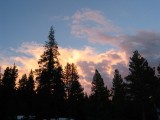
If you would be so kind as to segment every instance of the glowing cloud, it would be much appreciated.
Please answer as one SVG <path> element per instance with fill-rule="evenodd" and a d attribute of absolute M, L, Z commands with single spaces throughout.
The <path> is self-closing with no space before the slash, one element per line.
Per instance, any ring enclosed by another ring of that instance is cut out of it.
<path fill-rule="evenodd" d="M 78 11 L 72 16 L 71 32 L 72 34 L 73 35 L 78 38 L 82 38 L 90 42 L 102 44 L 108 46 L 106 45 L 111 45 L 119 51 L 123 52 L 127 55 L 128 59 L 131 56 L 133 51 L 137 50 L 142 54 L 143 54 L 146 59 L 151 63 L 151 65 L 157 66 L 160 58 L 159 48 L 160 40 L 160 33 L 155 31 L 150 31 L 142 30 L 144 31 L 139 31 L 132 35 L 124 34 L 120 28 L 112 23 L 106 16 L 104 16 L 103 12 L 97 10 L 87 9 L 82 9 Z"/>
<path fill-rule="evenodd" d="M 124 52 L 112 50 L 104 52 L 105 53 L 97 53 L 96 50 L 90 47 L 85 47 L 84 49 L 78 50 L 79 49 L 65 48 L 59 47 L 59 51 L 61 55 L 59 56 L 60 64 L 61 62 L 62 66 L 65 66 L 67 62 L 76 64 L 79 72 L 80 78 L 80 80 L 79 80 L 84 87 L 86 92 L 90 93 L 89 92 L 90 88 L 92 79 L 94 72 L 95 68 L 96 68 L 101 72 L 106 84 L 109 86 L 111 85 L 111 81 L 112 77 L 113 66 L 117 64 L 127 64 L 127 60 L 126 56 Z M 32 68 L 33 70 L 37 68 L 38 68 L 38 66 L 37 62 L 44 50 L 42 46 L 34 42 L 30 43 L 24 43 L 18 48 L 17 49 L 13 48 L 11 49 L 14 54 L 14 52 L 18 55 L 11 56 L 10 59 L 12 60 L 4 63 L 1 62 L 1 65 L 4 67 L 2 68 L 7 67 L 2 65 L 12 65 L 11 61 L 14 61 L 18 67 L 19 71 L 19 76 L 20 78 L 22 74 L 26 73 L 28 74 Z M 6 56 L 5 59 L 8 59 Z"/>

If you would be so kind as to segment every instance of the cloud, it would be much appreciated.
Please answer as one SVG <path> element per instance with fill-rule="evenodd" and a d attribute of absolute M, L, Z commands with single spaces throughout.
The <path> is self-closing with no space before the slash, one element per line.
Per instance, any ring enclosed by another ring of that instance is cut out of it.
<path fill-rule="evenodd" d="M 150 63 L 152 65 L 157 66 L 159 64 L 160 60 L 160 46 L 159 48 L 160 42 L 160 34 L 159 32 L 151 31 L 140 31 L 134 35 L 128 35 L 122 36 L 124 40 L 120 45 L 119 47 L 125 51 L 128 55 L 132 55 L 131 54 L 134 50 L 138 50 Z"/>
<path fill-rule="evenodd" d="M 160 48 L 159 49 L 160 41 L 160 34 L 159 32 L 146 30 L 135 32 L 135 33 L 131 35 L 127 34 L 124 34 L 122 29 L 119 27 L 115 25 L 106 17 L 104 15 L 101 11 L 89 9 L 82 9 L 78 11 L 72 16 L 72 19 L 71 34 L 75 36 L 76 37 L 87 40 L 87 41 L 95 43 L 101 45 L 101 44 L 112 45 L 117 50 L 125 53 L 128 58 L 132 55 L 133 51 L 138 50 L 149 62 L 152 66 L 158 66 L 156 65 L 160 63 L 160 52 L 159 54 Z"/>
<path fill-rule="evenodd" d="M 74 63 L 78 66 L 77 67 L 80 77 L 79 81 L 83 86 L 85 90 L 85 91 L 89 93 L 94 72 L 95 69 L 98 69 L 104 79 L 105 82 L 109 88 L 111 87 L 112 79 L 113 66 L 118 64 L 122 64 L 126 65 L 127 63 L 127 59 L 124 52 L 121 51 L 111 50 L 102 53 L 98 53 L 94 48 L 88 47 L 78 50 L 79 49 L 67 48 L 59 47 L 59 51 L 61 55 L 59 57 L 60 62 L 64 68 L 67 62 Z M 7 67 L 2 65 L 12 66 L 14 62 L 18 67 L 19 71 L 19 77 L 21 77 L 21 75 L 25 73 L 29 73 L 31 69 L 35 69 L 39 67 L 38 66 L 37 62 L 43 52 L 44 49 L 41 44 L 35 43 L 36 42 L 32 42 L 30 43 L 23 43 L 20 47 L 11 49 L 12 54 L 9 58 L 6 56 L 3 57 L 6 62 L 4 63 L 0 62 L 0 63 L 3 67 L 3 70 Z M 10 59 L 10 61 L 6 61 L 6 59 Z"/>
<path fill-rule="evenodd" d="M 90 47 L 85 47 L 85 48 L 80 50 L 69 48 L 60 48 L 61 57 L 60 58 L 61 62 L 63 65 L 63 66 L 68 62 L 72 62 L 76 64 L 77 65 L 80 77 L 80 81 L 85 87 L 85 91 L 90 92 L 87 90 L 90 90 L 91 84 L 95 70 L 96 69 L 98 69 L 104 79 L 105 82 L 109 89 L 112 85 L 113 72 L 115 68 L 115 66 L 119 64 L 119 65 L 123 64 L 127 69 L 128 59 L 127 57 L 126 59 L 126 55 L 124 51 L 111 50 L 101 53 L 96 52 L 96 50 Z M 84 83 L 84 79 L 87 83 L 87 87 Z"/>
<path fill-rule="evenodd" d="M 88 41 L 98 43 L 110 43 L 114 42 L 115 44 L 118 39 L 118 35 L 117 37 L 113 36 L 118 33 L 121 33 L 121 29 L 113 24 L 110 20 L 105 17 L 104 16 L 102 12 L 97 10 L 85 9 L 81 9 L 81 10 L 76 12 L 72 17 L 71 34 L 75 36 L 75 37 L 87 39 Z M 110 41 L 112 40 L 112 42 Z"/>
<path fill-rule="evenodd" d="M 76 12 L 72 17 L 67 17 L 63 19 L 72 19 L 71 30 L 72 35 L 76 37 L 85 39 L 91 42 L 96 43 L 97 46 L 101 46 L 101 44 L 110 44 L 116 47 L 102 52 L 98 52 L 98 50 L 89 46 L 83 47 L 82 49 L 78 49 L 59 47 L 59 51 L 61 55 L 59 57 L 60 62 L 64 67 L 67 62 L 74 63 L 76 64 L 80 76 L 79 80 L 84 87 L 86 92 L 90 92 L 91 83 L 95 70 L 98 69 L 102 76 L 108 88 L 111 88 L 113 75 L 115 69 L 119 69 L 119 70 L 123 77 L 128 74 L 128 64 L 129 58 L 134 50 L 138 50 L 149 62 L 153 66 L 157 66 L 160 61 L 160 33 L 153 31 L 139 31 L 132 35 L 124 34 L 120 28 L 116 26 L 109 20 L 103 15 L 103 13 L 97 10 L 86 9 L 82 9 Z M 16 48 L 12 48 L 10 52 L 13 55 L 5 55 L 5 51 L 0 53 L 0 64 L 4 70 L 6 66 L 12 65 L 15 62 L 18 66 L 21 75 L 23 73 L 28 73 L 32 69 L 38 68 L 37 62 L 44 50 L 41 44 L 36 43 L 32 42 L 30 43 L 23 43 L 20 47 Z"/>
<path fill-rule="evenodd" d="M 39 59 L 41 54 L 42 54 L 44 49 L 43 49 L 42 45 L 35 42 L 24 42 L 26 43 L 22 43 L 18 48 L 11 48 L 9 49 L 11 50 L 7 51 L 11 54 L 9 55 L 4 54 L 7 53 L 6 51 L 2 51 L 5 53 L 3 54 L 1 54 L 0 61 L 0 65 L 2 68 L 2 72 L 7 68 L 5 67 L 11 66 L 15 63 L 18 69 L 19 76 L 18 77 L 17 82 L 20 79 L 23 74 L 29 74 L 29 73 L 31 69 L 34 70 L 37 68 L 38 68 L 38 59 Z"/>

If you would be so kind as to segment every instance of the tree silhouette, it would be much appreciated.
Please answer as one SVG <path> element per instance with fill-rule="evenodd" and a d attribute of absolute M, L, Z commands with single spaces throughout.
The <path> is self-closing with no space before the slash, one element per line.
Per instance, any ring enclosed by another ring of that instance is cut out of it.
<path fill-rule="evenodd" d="M 28 79 L 26 74 L 22 75 L 22 77 L 19 81 L 19 86 L 17 91 L 18 103 L 19 114 L 25 114 L 23 115 L 27 116 L 35 114 L 35 98 L 34 83 L 34 76 L 32 70 L 31 71 L 29 74 L 29 75 Z"/>
<path fill-rule="evenodd" d="M 129 74 L 123 79 L 117 68 L 114 73 L 113 82 L 113 86 L 109 92 L 108 88 L 105 85 L 102 77 L 96 68 L 91 85 L 91 90 L 90 95 L 84 94 L 84 89 L 80 83 L 78 71 L 76 66 L 73 62 L 72 64 L 68 63 L 63 70 L 58 58 L 59 56 L 58 45 L 55 39 L 54 30 L 52 26 L 49 32 L 48 41 L 45 42 L 44 49 L 43 53 L 38 61 L 39 68 L 34 71 L 31 70 L 27 78 L 27 74 L 23 74 L 19 81 L 16 81 L 18 76 L 18 70 L 15 64 L 10 67 L 6 67 L 2 76 L 1 67 L 0 68 L 0 119 L 5 120 L 9 119 L 14 120 L 17 115 L 22 115 L 26 116 L 22 119 L 30 119 L 30 115 L 36 116 L 36 120 L 48 119 L 54 118 L 67 117 L 68 119 L 72 118 L 76 120 L 158 120 L 156 108 L 160 108 L 160 64 L 157 68 L 157 71 L 149 65 L 147 61 L 138 51 L 134 51 L 129 63 Z"/>
<path fill-rule="evenodd" d="M 112 92 L 113 92 L 112 101 L 114 109 L 115 114 L 114 117 L 115 117 L 119 120 L 121 119 L 124 120 L 124 114 L 125 98 L 125 93 L 123 80 L 118 70 L 116 69 L 114 73 L 113 83 Z"/>
<path fill-rule="evenodd" d="M 141 120 L 156 120 L 156 118 L 154 115 L 155 109 L 154 111 L 153 99 L 154 95 L 153 95 L 155 90 L 154 89 L 156 77 L 155 78 L 155 73 L 154 69 L 149 66 L 147 60 L 143 57 L 140 55 L 138 51 L 134 51 L 133 55 L 130 59 L 129 66 L 129 75 L 125 78 L 127 82 L 126 83 L 128 92 L 126 94 L 130 101 L 131 101 L 132 109 L 133 110 L 131 114 L 132 114 L 132 118 L 138 119 Z"/>
<path fill-rule="evenodd" d="M 26 84 L 26 88 L 27 92 L 29 95 L 33 95 L 35 93 L 34 89 L 35 89 L 34 79 L 34 75 L 32 69 L 29 74 L 29 76 Z"/>
<path fill-rule="evenodd" d="M 108 91 L 107 86 L 105 87 L 103 79 L 97 69 L 96 68 L 93 78 L 91 89 L 90 102 L 91 100 L 91 110 L 92 114 L 91 112 L 93 118 L 100 119 L 106 119 L 106 116 L 109 115 L 109 89 Z"/>
<path fill-rule="evenodd" d="M 7 67 L 5 71 L 4 70 L 4 75 L 2 79 L 2 84 L 5 90 L 6 93 L 7 91 L 7 94 L 14 94 L 15 87 L 15 83 L 16 79 L 18 76 L 18 70 L 15 65 L 15 63 L 13 67 Z"/>
<path fill-rule="evenodd" d="M 37 75 L 36 79 L 38 83 L 37 93 L 38 93 L 41 100 L 40 104 L 41 102 L 42 109 L 44 109 L 44 111 L 42 111 L 42 115 L 44 112 L 47 116 L 51 111 L 54 113 L 59 116 L 59 115 L 62 111 L 61 112 L 62 107 L 61 106 L 63 105 L 65 93 L 64 90 L 64 84 L 62 80 L 62 68 L 60 64 L 59 63 L 58 56 L 60 55 L 58 51 L 58 46 L 56 41 L 55 40 L 53 27 L 51 27 L 50 30 L 49 34 L 48 39 L 45 44 L 44 47 L 45 48 L 44 52 L 38 62 L 39 66 L 39 69 L 36 70 Z M 45 110 L 47 109 L 48 111 Z"/>
<path fill-rule="evenodd" d="M 69 117 L 77 118 L 77 119 L 84 116 L 82 113 L 83 113 L 84 101 L 84 96 L 83 89 L 81 85 L 78 80 L 79 78 L 78 72 L 76 67 L 73 63 L 71 64 L 67 63 L 67 65 L 65 67 L 64 73 L 64 77 L 66 89 L 67 94 L 68 106 Z"/>
<path fill-rule="evenodd" d="M 19 81 L 19 89 L 21 92 L 26 93 L 27 79 L 27 75 L 25 74 L 23 75 L 22 76 L 22 77 Z"/>
<path fill-rule="evenodd" d="M 27 83 L 27 75 L 25 74 L 23 75 L 22 76 L 18 83 L 19 83 L 19 86 L 16 93 L 17 93 L 18 101 L 18 106 L 17 109 L 18 107 L 18 112 L 19 114 L 23 114 L 26 115 L 28 110 L 27 97 L 27 91 L 26 87 Z"/>
<path fill-rule="evenodd" d="M 2 119 L 7 119 L 8 116 L 14 116 L 16 113 L 16 109 L 15 111 L 16 106 L 15 95 L 15 85 L 16 85 L 15 83 L 16 79 L 18 76 L 18 68 L 17 70 L 15 63 L 13 67 L 7 67 L 4 72 L 4 74 L 2 80 L 2 92 L 3 90 L 2 97 L 3 95 L 2 99 L 3 105 L 2 107 L 3 115 Z"/>
<path fill-rule="evenodd" d="M 26 99 L 28 107 L 27 115 L 35 115 L 35 101 L 36 103 L 35 98 L 35 93 L 34 88 L 35 90 L 34 76 L 32 69 L 29 74 L 28 79 L 26 85 Z"/>

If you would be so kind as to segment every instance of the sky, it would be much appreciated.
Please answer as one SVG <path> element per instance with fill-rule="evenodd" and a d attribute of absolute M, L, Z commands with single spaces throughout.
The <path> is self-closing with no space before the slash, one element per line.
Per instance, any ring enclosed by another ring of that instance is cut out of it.
<path fill-rule="evenodd" d="M 118 69 L 124 78 L 128 73 L 128 67 L 129 59 L 132 55 L 133 51 L 138 50 L 148 61 L 151 66 L 158 66 L 160 62 L 160 27 L 159 0 L 107 0 L 55 0 L 0 0 L 0 65 L 3 71 L 8 66 L 15 64 L 18 66 L 19 72 L 19 78 L 22 74 L 27 73 L 32 69 L 38 68 L 37 62 L 43 52 L 43 46 L 48 39 L 49 30 L 52 25 L 55 31 L 55 37 L 59 47 L 60 54 L 61 54 L 59 58 L 62 65 L 65 66 L 67 62 L 72 62 L 76 64 L 79 72 L 80 78 L 79 80 L 84 87 L 85 91 L 89 92 L 95 68 L 98 69 L 102 76 L 108 88 L 111 88 L 113 75 L 115 69 Z"/>

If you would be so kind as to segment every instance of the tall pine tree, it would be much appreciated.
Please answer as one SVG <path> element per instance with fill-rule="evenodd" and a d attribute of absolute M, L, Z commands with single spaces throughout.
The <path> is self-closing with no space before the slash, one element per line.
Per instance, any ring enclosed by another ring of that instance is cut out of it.
<path fill-rule="evenodd" d="M 124 94 L 125 96 L 124 91 L 124 85 L 123 80 L 118 70 L 116 69 L 114 73 L 113 84 L 112 90 L 113 94 L 112 101 L 116 104 L 121 104 L 124 99 Z"/>
<path fill-rule="evenodd" d="M 97 69 L 96 68 L 93 78 L 91 89 L 90 102 L 91 100 L 91 115 L 93 118 L 100 119 L 107 119 L 105 118 L 110 117 L 106 115 L 109 115 L 109 103 L 110 105 L 109 98 L 109 89 L 108 91 L 107 86 L 105 86 L 103 79 Z"/>
<path fill-rule="evenodd" d="M 39 66 L 39 69 L 36 70 L 37 74 L 37 78 L 36 79 L 38 83 L 37 93 L 41 96 L 43 100 L 41 101 L 43 104 L 43 106 L 44 108 L 49 110 L 48 112 L 44 111 L 45 114 L 46 112 L 47 116 L 49 112 L 54 111 L 54 112 L 58 117 L 61 112 L 63 111 L 61 111 L 64 100 L 65 93 L 64 88 L 64 84 L 62 78 L 62 68 L 59 62 L 58 57 L 60 55 L 58 51 L 58 47 L 57 43 L 55 39 L 53 27 L 51 27 L 49 32 L 48 41 L 47 40 L 44 46 L 44 52 L 38 62 Z M 49 107 L 53 106 L 52 107 L 52 108 Z"/>
<path fill-rule="evenodd" d="M 2 85 L 7 95 L 12 95 L 16 92 L 15 91 L 16 80 L 18 76 L 18 68 L 17 70 L 15 63 L 13 67 L 7 67 L 5 71 L 4 70 L 4 75 L 2 79 Z"/>
<path fill-rule="evenodd" d="M 2 80 L 2 90 L 3 94 L 2 92 L 3 96 L 2 94 L 3 98 L 2 96 L 3 106 L 2 105 L 3 116 L 4 118 L 1 119 L 7 119 L 6 117 L 11 116 L 9 117 L 13 116 L 12 117 L 16 114 L 16 105 L 15 92 L 16 80 L 18 76 L 18 68 L 17 70 L 15 63 L 13 67 L 7 67 L 4 72 L 4 74 Z"/>
<path fill-rule="evenodd" d="M 27 80 L 27 75 L 25 74 L 23 75 L 22 76 L 22 77 L 19 81 L 19 91 L 21 91 L 21 92 L 26 94 L 26 90 Z"/>
<path fill-rule="evenodd" d="M 76 67 L 73 63 L 71 64 L 67 63 L 67 65 L 65 67 L 64 74 L 64 78 L 66 89 L 68 103 L 67 105 L 68 107 L 69 117 L 79 118 L 80 117 L 84 117 L 82 116 L 83 110 L 83 106 L 84 106 L 83 104 L 84 100 L 83 102 L 84 96 L 83 89 L 81 85 L 78 80 L 79 78 L 78 72 Z"/>
<path fill-rule="evenodd" d="M 118 70 L 116 69 L 114 73 L 113 83 L 112 92 L 113 96 L 112 97 L 112 101 L 114 109 L 114 114 L 115 112 L 114 116 L 116 119 L 121 120 L 121 119 L 123 120 L 124 118 L 124 108 L 125 102 L 124 104 L 125 100 L 125 93 L 123 80 Z"/>
<path fill-rule="evenodd" d="M 91 90 L 91 96 L 90 97 L 94 99 L 100 101 L 98 100 L 102 101 L 100 100 L 104 101 L 108 101 L 109 99 L 108 100 L 109 94 L 109 90 L 108 92 L 107 86 L 105 87 L 103 79 L 97 69 L 96 68 L 95 73 L 93 77 L 92 85 Z"/>
<path fill-rule="evenodd" d="M 35 89 L 34 76 L 32 69 L 29 74 L 28 79 L 26 84 L 26 88 L 27 92 L 29 95 L 33 95 L 35 93 L 34 89 Z"/>
<path fill-rule="evenodd" d="M 132 118 L 134 117 L 135 119 L 144 120 L 156 120 L 154 106 L 154 99 L 155 87 L 154 87 L 156 82 L 154 81 L 156 80 L 155 73 L 154 69 L 149 66 L 147 60 L 143 57 L 140 55 L 138 51 L 134 51 L 133 55 L 130 59 L 129 66 L 129 75 L 125 78 L 126 80 L 127 91 L 128 91 L 126 95 L 128 95 L 127 96 L 131 102 L 132 110 Z"/>
<path fill-rule="evenodd" d="M 35 115 L 35 101 L 36 103 L 35 98 L 35 89 L 34 91 L 35 88 L 34 75 L 32 70 L 31 70 L 28 77 L 26 85 L 26 99 L 28 107 L 28 109 L 27 114 L 30 115 Z"/>

